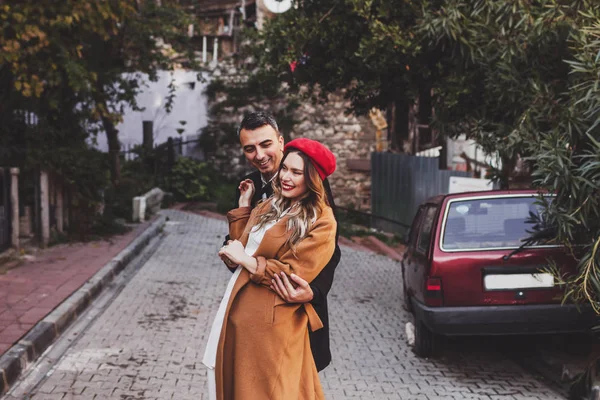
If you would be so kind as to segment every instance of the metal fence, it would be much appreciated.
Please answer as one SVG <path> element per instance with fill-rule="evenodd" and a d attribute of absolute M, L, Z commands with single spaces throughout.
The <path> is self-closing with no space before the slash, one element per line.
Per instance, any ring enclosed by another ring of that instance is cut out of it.
<path fill-rule="evenodd" d="M 371 154 L 371 206 L 372 214 L 383 217 L 394 222 L 387 221 L 381 218 L 373 220 L 375 228 L 391 232 L 406 231 L 405 227 L 410 225 L 415 214 L 420 204 L 429 198 L 438 195 L 448 193 L 450 176 L 471 177 L 470 173 L 461 171 L 439 170 L 439 162 L 437 158 L 412 156 L 401 154 L 375 152 Z"/>
<path fill-rule="evenodd" d="M 165 142 L 161 144 L 152 144 L 152 152 L 157 153 L 162 152 L 166 154 L 169 152 L 174 159 L 182 156 L 194 159 L 200 161 L 205 161 L 204 153 L 202 149 L 199 145 L 200 141 L 200 135 L 189 135 L 184 138 L 178 137 L 171 137 Z M 142 144 L 126 144 L 120 152 L 125 160 L 132 160 L 138 158 L 144 150 Z"/>
<path fill-rule="evenodd" d="M 189 135 L 184 138 L 180 137 L 176 138 L 173 138 L 173 145 L 176 156 L 182 156 L 194 159 L 200 161 L 205 161 L 204 152 L 199 144 L 200 142 L 200 134 L 195 135 Z"/>
<path fill-rule="evenodd" d="M 173 171 L 176 166 L 179 159 L 190 159 L 204 163 L 204 154 L 199 145 L 200 141 L 197 137 L 190 140 L 185 140 L 182 138 L 177 138 L 169 137 L 167 141 L 159 144 L 149 143 L 132 146 L 123 146 L 126 148 L 119 153 L 122 159 L 128 162 L 127 169 L 127 173 L 145 177 L 145 185 L 157 186 L 166 191 L 173 192 Z M 182 169 L 180 173 L 186 174 Z"/>

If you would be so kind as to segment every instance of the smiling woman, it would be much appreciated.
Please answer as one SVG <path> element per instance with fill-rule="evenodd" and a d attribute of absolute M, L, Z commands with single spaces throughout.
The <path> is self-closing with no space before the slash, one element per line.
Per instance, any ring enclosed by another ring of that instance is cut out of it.
<path fill-rule="evenodd" d="M 287 154 L 286 158 L 282 161 L 282 165 L 278 177 L 281 189 L 281 195 L 293 201 L 297 200 L 302 195 L 306 192 L 305 169 L 309 165 L 304 161 L 303 154 L 296 152 L 292 152 Z"/>
<path fill-rule="evenodd" d="M 237 267 L 221 303 L 212 328 L 203 362 L 209 369 L 208 375 L 211 398 L 233 400 L 286 399 L 319 400 L 324 398 L 310 344 L 308 330 L 316 331 L 324 326 L 312 303 L 288 303 L 275 292 L 272 286 L 276 275 L 297 275 L 311 283 L 325 267 L 335 251 L 336 222 L 322 181 L 335 170 L 335 156 L 321 143 L 306 139 L 296 139 L 286 145 L 283 159 L 273 182 L 273 196 L 251 210 L 250 206 L 255 188 L 252 180 L 245 180 L 240 185 L 239 207 L 228 213 L 230 241 L 218 253 L 227 265 Z M 277 154 L 269 151 L 279 142 L 269 139 L 268 128 L 261 139 L 253 129 L 254 140 L 247 141 L 243 129 L 239 139 L 248 146 L 243 149 L 255 155 L 252 160 L 260 165 L 268 165 Z"/>

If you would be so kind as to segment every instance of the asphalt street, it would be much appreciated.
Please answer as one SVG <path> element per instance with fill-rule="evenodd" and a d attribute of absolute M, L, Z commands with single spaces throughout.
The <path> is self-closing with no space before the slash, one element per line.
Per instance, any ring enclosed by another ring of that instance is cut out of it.
<path fill-rule="evenodd" d="M 201 361 L 212 320 L 231 274 L 216 256 L 227 230 L 226 222 L 178 211 L 162 211 L 169 217 L 163 237 L 153 252 L 106 305 L 90 316 L 85 327 L 60 340 L 53 348 L 64 348 L 60 355 L 37 380 L 27 376 L 4 399 L 66 400 L 93 399 L 147 400 L 164 399 L 208 399 L 205 384 L 206 373 Z M 535 375 L 519 366 L 493 341 L 473 342 L 469 340 L 458 340 L 436 360 L 421 360 L 414 355 L 406 341 L 404 324 L 411 319 L 402 306 L 402 286 L 399 262 L 374 253 L 342 247 L 342 257 L 329 298 L 333 362 L 320 376 L 328 400 L 371 399 L 443 400 L 472 399 L 542 400 L 563 399 L 563 395 Z M 49 360 L 38 361 L 48 366 Z"/>

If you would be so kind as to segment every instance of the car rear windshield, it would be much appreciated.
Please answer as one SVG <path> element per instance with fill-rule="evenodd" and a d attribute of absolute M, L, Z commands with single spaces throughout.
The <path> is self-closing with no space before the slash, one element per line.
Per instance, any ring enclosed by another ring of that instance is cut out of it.
<path fill-rule="evenodd" d="M 529 238 L 535 230 L 535 221 L 541 211 L 541 206 L 537 204 L 535 197 L 502 197 L 466 200 L 454 200 L 450 204 L 442 237 L 442 250 L 492 249 L 499 248 L 516 248 L 523 244 L 524 240 Z M 541 241 L 530 243 L 534 245 L 548 244 Z"/>

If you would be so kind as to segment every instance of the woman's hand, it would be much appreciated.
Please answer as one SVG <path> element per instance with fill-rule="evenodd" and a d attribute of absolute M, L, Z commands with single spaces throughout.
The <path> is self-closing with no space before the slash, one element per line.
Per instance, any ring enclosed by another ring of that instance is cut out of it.
<path fill-rule="evenodd" d="M 221 259 L 226 265 L 229 268 L 235 268 L 239 265 L 229 259 L 227 256 L 223 255 L 219 255 Z M 226 244 L 227 245 L 233 242 L 231 241 L 233 240 L 228 240 Z"/>
<path fill-rule="evenodd" d="M 244 247 L 240 241 L 234 240 L 229 243 L 221 248 L 218 254 L 222 259 L 225 257 L 235 264 L 238 264 L 247 269 L 251 273 L 255 273 L 257 269 L 258 265 L 257 260 L 253 257 L 247 255 L 244 250 Z"/>
<path fill-rule="evenodd" d="M 250 179 L 246 179 L 241 181 L 238 187 L 240 191 L 240 197 L 238 203 L 238 207 L 250 207 L 252 198 L 255 192 L 254 182 Z"/>
<path fill-rule="evenodd" d="M 219 257 L 221 258 L 221 260 L 225 263 L 228 268 L 232 269 L 237 267 L 239 265 L 232 261 L 227 257 L 223 255 Z"/>

